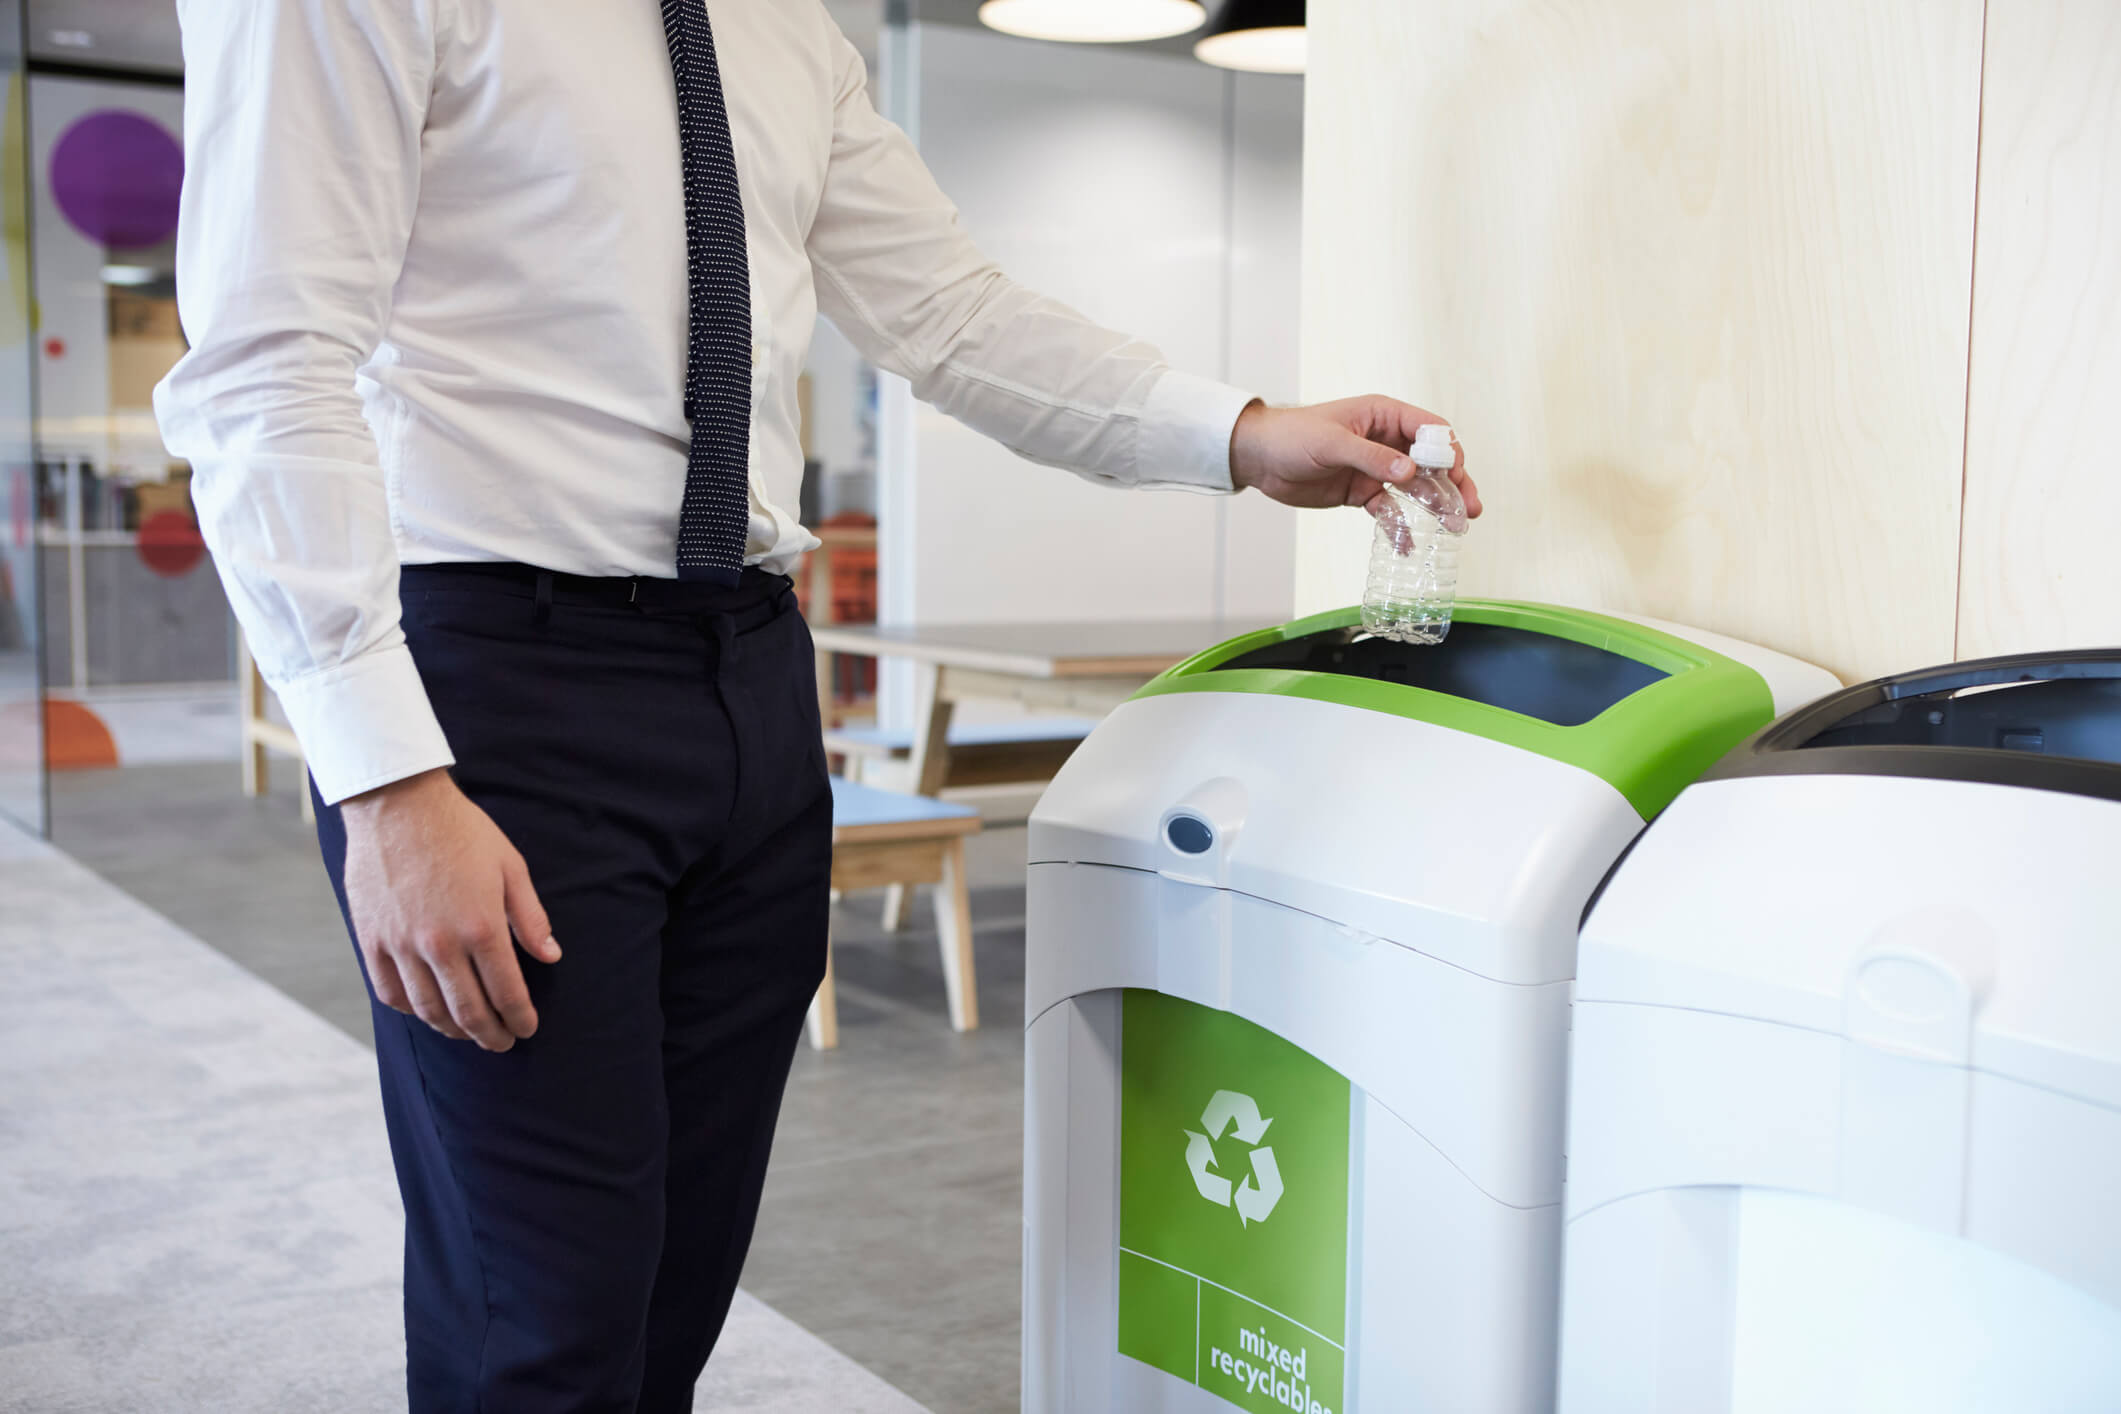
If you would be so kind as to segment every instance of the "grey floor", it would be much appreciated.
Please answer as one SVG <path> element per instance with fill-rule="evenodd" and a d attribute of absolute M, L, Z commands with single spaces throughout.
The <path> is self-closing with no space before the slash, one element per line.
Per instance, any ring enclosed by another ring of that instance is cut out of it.
<path fill-rule="evenodd" d="M 924 903 L 903 935 L 889 938 L 877 925 L 878 895 L 853 895 L 834 923 L 843 1044 L 835 1054 L 798 1054 L 744 1286 L 758 1298 L 938 1414 L 1017 1408 L 1019 1322 L 1023 831 L 1001 828 L 974 840 L 970 865 L 983 1029 L 961 1037 L 948 1030 L 932 918 Z M 248 801 L 236 791 L 232 765 L 147 765 L 54 778 L 54 840 L 75 858 L 364 1045 L 371 1041 L 365 996 L 309 831 L 300 823 L 291 772 L 283 769 L 272 797 Z"/>
<path fill-rule="evenodd" d="M 401 1220 L 370 1060 L 359 1045 L 62 853 L 0 825 L 0 1122 L 0 1412 L 16 1414 L 98 1414 L 121 1409 L 173 1414 L 383 1414 L 405 1407 L 398 1291 Z M 919 1414 L 921 1406 L 751 1296 L 740 1296 L 695 1407 L 762 1414 Z"/>

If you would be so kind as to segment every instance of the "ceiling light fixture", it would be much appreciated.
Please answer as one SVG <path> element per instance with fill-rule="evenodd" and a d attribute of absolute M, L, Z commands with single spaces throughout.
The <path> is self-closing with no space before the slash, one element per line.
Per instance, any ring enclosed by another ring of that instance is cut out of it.
<path fill-rule="evenodd" d="M 148 266 L 113 264 L 106 264 L 101 269 L 101 281 L 107 285 L 126 287 L 140 287 L 154 284 L 165 278 L 165 272 Z"/>
<path fill-rule="evenodd" d="M 76 29 L 51 30 L 49 37 L 52 44 L 63 48 L 86 49 L 93 47 L 95 41 L 93 35 L 88 31 Z"/>
<path fill-rule="evenodd" d="M 1203 62 L 1223 68 L 1262 73 L 1299 74 L 1305 72 L 1307 57 L 1306 0 L 1227 0 L 1216 19 L 1194 48 L 1195 56 Z"/>
<path fill-rule="evenodd" d="M 977 13 L 982 23 L 1003 33 L 1029 38 L 1070 42 L 1136 42 L 1170 37 L 1198 29 L 1208 16 L 1199 0 L 985 0 Z"/>

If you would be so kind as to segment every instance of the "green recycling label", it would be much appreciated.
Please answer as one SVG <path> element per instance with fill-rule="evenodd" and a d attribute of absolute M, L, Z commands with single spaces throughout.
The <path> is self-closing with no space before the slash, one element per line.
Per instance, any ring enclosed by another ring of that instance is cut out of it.
<path fill-rule="evenodd" d="M 1241 1410 L 1334 1414 L 1343 1404 L 1351 1089 L 1348 1081 L 1304 1051 L 1243 1018 L 1153 992 L 1128 989 L 1122 1000 L 1118 1351 L 1199 1386 Z"/>

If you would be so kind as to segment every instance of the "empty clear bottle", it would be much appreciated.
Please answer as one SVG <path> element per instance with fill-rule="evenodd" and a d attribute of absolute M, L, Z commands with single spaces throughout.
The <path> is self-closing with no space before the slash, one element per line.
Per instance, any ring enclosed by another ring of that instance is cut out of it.
<path fill-rule="evenodd" d="M 1459 545 L 1468 525 L 1463 498 L 1448 474 L 1455 461 L 1450 429 L 1440 423 L 1421 427 L 1409 454 L 1419 473 L 1402 486 L 1386 486 L 1388 506 L 1377 516 L 1361 618 L 1366 629 L 1374 634 L 1411 644 L 1439 644 L 1449 631 L 1456 600 Z"/>

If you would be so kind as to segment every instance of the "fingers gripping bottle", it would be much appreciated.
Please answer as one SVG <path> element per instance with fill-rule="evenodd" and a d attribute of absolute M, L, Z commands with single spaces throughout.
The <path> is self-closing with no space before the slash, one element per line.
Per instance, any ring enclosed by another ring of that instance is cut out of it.
<path fill-rule="evenodd" d="M 1377 516 L 1362 612 L 1363 626 L 1373 634 L 1413 644 L 1440 644 L 1449 631 L 1456 599 L 1459 547 L 1468 525 L 1464 501 L 1448 474 L 1455 461 L 1450 427 L 1440 424 L 1422 425 L 1409 454 L 1418 472 L 1403 486 L 1386 485 L 1386 505 Z"/>

